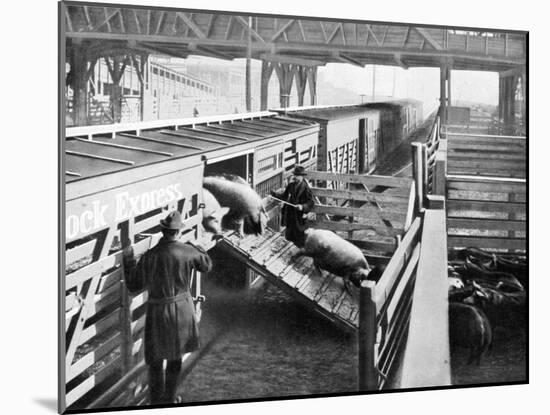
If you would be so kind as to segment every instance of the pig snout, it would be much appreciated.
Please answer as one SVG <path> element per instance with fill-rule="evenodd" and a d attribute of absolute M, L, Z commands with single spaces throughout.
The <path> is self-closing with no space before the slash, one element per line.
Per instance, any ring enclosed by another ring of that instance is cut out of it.
<path fill-rule="evenodd" d="M 210 216 L 208 217 L 203 219 L 202 224 L 205 230 L 214 234 L 221 234 L 222 232 L 221 224 L 217 217 Z"/>
<path fill-rule="evenodd" d="M 352 284 L 359 288 L 360 288 L 361 284 L 361 282 L 366 280 L 370 278 L 369 277 L 371 270 L 361 268 L 359 269 L 354 271 L 349 275 L 349 279 Z"/>
<path fill-rule="evenodd" d="M 218 235 L 222 233 L 222 220 L 224 216 L 228 213 L 229 209 L 224 207 L 222 208 L 216 198 L 207 189 L 203 189 L 203 206 L 202 204 L 203 212 L 202 210 L 203 217 L 202 224 L 205 231 Z"/>

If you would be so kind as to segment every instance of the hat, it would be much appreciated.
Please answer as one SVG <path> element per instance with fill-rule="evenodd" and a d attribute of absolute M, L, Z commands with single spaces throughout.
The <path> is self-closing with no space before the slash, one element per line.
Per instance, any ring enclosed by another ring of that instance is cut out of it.
<path fill-rule="evenodd" d="M 296 165 L 293 171 L 293 175 L 298 176 L 306 176 L 307 174 L 307 173 L 304 167 L 300 165 Z"/>
<path fill-rule="evenodd" d="M 171 229 L 178 230 L 182 228 L 183 226 L 181 215 L 178 211 L 174 211 L 170 213 L 169 213 L 167 217 L 165 219 L 161 219 L 160 222 L 161 227 L 167 229 Z"/>

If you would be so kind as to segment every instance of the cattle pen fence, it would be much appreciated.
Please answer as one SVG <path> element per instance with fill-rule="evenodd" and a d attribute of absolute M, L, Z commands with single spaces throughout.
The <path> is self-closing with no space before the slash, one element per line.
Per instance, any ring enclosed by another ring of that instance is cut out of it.
<path fill-rule="evenodd" d="M 512 136 L 460 133 L 447 131 L 444 135 L 440 131 L 425 142 L 412 143 L 413 163 L 413 174 L 421 179 L 416 181 L 418 190 L 421 195 L 418 199 L 418 209 L 422 208 L 427 202 L 428 195 L 439 195 L 446 199 L 446 219 L 448 248 L 453 252 L 460 248 L 473 247 L 491 251 L 515 254 L 525 254 L 527 250 L 527 139 L 523 136 Z"/>

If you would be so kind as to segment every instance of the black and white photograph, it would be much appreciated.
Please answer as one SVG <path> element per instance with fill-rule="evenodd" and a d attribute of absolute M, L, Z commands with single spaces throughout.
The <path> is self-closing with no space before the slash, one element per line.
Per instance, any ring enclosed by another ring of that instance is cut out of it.
<path fill-rule="evenodd" d="M 293 11 L 270 13 L 224 7 L 148 4 L 60 1 L 58 7 L 59 227 L 58 326 L 59 344 L 58 412 L 73 413 L 332 397 L 347 399 L 363 394 L 364 411 L 377 394 L 399 393 L 529 384 L 530 287 L 529 220 L 529 29 L 492 24 L 452 25 L 442 9 L 440 21 L 370 20 L 363 7 L 356 20 L 351 10 L 346 18 Z M 465 411 L 480 413 L 463 401 Z"/>

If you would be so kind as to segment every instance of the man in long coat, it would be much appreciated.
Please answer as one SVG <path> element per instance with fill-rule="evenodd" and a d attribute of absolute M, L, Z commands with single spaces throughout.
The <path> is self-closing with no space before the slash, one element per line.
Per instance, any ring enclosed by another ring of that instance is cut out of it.
<path fill-rule="evenodd" d="M 295 207 L 284 204 L 282 208 L 282 224 L 286 227 L 285 234 L 285 238 L 299 247 L 304 246 L 305 234 L 307 227 L 307 223 L 304 216 L 312 210 L 314 205 L 314 198 L 310 188 L 304 178 L 307 174 L 305 167 L 297 165 L 293 172 L 293 179 L 282 192 L 271 191 L 271 195 L 296 206 Z"/>
<path fill-rule="evenodd" d="M 183 226 L 179 211 L 173 211 L 161 223 L 163 235 L 157 245 L 144 254 L 135 267 L 135 260 L 126 258 L 126 266 L 131 269 L 126 272 L 126 283 L 130 293 L 148 289 L 148 301 L 145 328 L 145 361 L 149 366 L 149 378 L 152 404 L 177 402 L 176 394 L 182 355 L 199 349 L 199 333 L 193 300 L 190 290 L 191 278 L 193 269 L 203 272 L 208 272 L 212 265 L 210 257 L 202 248 L 186 243 L 179 242 Z M 163 360 L 167 361 L 165 377 L 163 375 Z"/>

